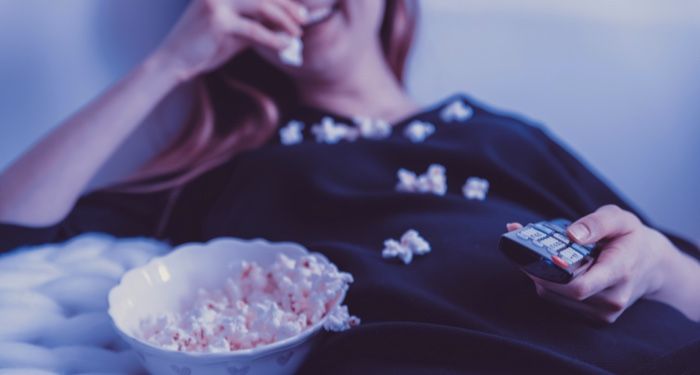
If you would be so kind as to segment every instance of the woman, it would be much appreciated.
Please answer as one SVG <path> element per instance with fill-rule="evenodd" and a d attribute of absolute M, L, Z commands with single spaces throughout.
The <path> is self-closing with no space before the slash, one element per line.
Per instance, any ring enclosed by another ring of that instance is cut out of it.
<path fill-rule="evenodd" d="M 489 110 L 462 96 L 454 96 L 428 109 L 419 109 L 402 87 L 403 69 L 414 29 L 417 6 L 412 0 L 305 0 L 194 0 L 164 43 L 124 79 L 64 123 L 6 170 L 0 180 L 0 236 L 3 249 L 34 243 L 63 240 L 80 232 L 98 230 L 122 236 L 154 236 L 178 243 L 228 236 L 298 242 L 325 255 L 356 278 L 348 296 L 349 309 L 364 320 L 361 326 L 329 338 L 306 363 L 303 371 L 325 373 L 396 372 L 409 373 L 476 372 L 599 373 L 657 369 L 700 338 L 700 298 L 693 292 L 700 279 L 698 247 L 650 228 L 626 203 L 539 128 Z M 535 287 L 497 251 L 497 241 L 506 221 L 532 222 L 563 216 L 578 219 L 568 232 L 578 243 L 603 243 L 601 257 L 587 272 L 564 286 L 533 278 Z M 109 156 L 166 94 L 184 82 L 194 82 L 199 90 L 197 110 L 172 146 L 122 185 L 78 199 L 86 185 Z M 414 228 L 432 245 L 432 252 L 406 265 L 381 258 L 383 240 L 399 236 Z M 437 163 L 435 179 L 416 191 L 395 188 L 400 167 L 420 173 Z M 305 42 L 302 67 L 283 65 L 278 55 L 297 36 Z M 462 195 L 461 188 L 468 177 L 475 177 L 474 193 Z M 538 295 L 564 306 L 563 310 L 537 299 Z M 602 326 L 582 317 L 610 323 Z"/>

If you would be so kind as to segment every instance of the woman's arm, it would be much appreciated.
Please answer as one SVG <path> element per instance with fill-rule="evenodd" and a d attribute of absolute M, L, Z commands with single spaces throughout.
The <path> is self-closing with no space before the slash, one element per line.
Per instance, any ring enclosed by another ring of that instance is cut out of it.
<path fill-rule="evenodd" d="M 54 224 L 66 216 L 85 187 L 99 169 L 118 147 L 138 126 L 153 109 L 177 84 L 176 77 L 156 59 L 149 59 L 131 72 L 128 76 L 50 133 L 0 175 L 0 221 L 32 226 L 44 226 Z"/>
<path fill-rule="evenodd" d="M 197 0 L 192 3 L 166 40 L 156 52 L 126 77 L 50 133 L 0 175 L 0 221 L 28 226 L 47 226 L 57 223 L 68 214 L 87 184 L 118 147 L 142 122 L 155 107 L 179 82 L 186 81 L 216 68 L 253 43 L 276 49 L 284 48 L 290 39 L 263 26 L 263 22 L 297 36 L 301 31 L 300 24 L 305 20 L 302 6 L 290 0 L 239 0 L 231 1 L 209 0 Z"/>

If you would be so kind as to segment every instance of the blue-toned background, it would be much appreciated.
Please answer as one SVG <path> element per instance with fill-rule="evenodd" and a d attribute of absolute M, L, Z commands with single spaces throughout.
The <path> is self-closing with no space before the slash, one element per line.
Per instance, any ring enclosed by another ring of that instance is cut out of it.
<path fill-rule="evenodd" d="M 571 2 L 548 0 L 423 0 L 424 18 L 410 71 L 409 89 L 424 104 L 460 90 L 497 107 L 512 110 L 545 124 L 658 223 L 700 241 L 700 45 L 700 3 L 696 0 L 634 0 Z M 0 0 L 0 169 L 51 128 L 123 74 L 155 46 L 188 1 L 184 0 Z M 96 185 L 130 169 L 144 156 L 165 142 L 162 129 L 146 126 L 126 146 L 131 157 L 118 156 L 98 178 Z M 149 121 L 177 125 L 179 115 L 177 103 L 187 102 L 186 92 L 171 98 Z"/>

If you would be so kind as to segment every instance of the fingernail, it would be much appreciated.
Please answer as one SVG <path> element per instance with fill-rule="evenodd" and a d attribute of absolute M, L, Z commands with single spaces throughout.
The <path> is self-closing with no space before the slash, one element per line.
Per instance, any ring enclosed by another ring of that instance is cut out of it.
<path fill-rule="evenodd" d="M 579 223 L 576 223 L 569 226 L 568 231 L 569 233 L 576 241 L 581 242 L 585 241 L 590 235 L 590 232 L 588 228 L 584 225 Z"/>

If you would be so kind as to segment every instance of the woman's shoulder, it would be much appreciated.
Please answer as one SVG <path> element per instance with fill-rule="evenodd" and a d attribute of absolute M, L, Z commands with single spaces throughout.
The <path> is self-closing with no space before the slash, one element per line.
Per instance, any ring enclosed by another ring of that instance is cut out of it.
<path fill-rule="evenodd" d="M 538 138 L 548 133 L 544 125 L 540 122 L 515 111 L 504 109 L 490 104 L 466 93 L 459 92 L 448 96 L 425 109 L 424 116 L 438 123 L 445 125 L 451 125 L 460 124 L 478 126 L 480 130 L 490 132 L 502 132 L 506 134 L 528 136 Z"/>

